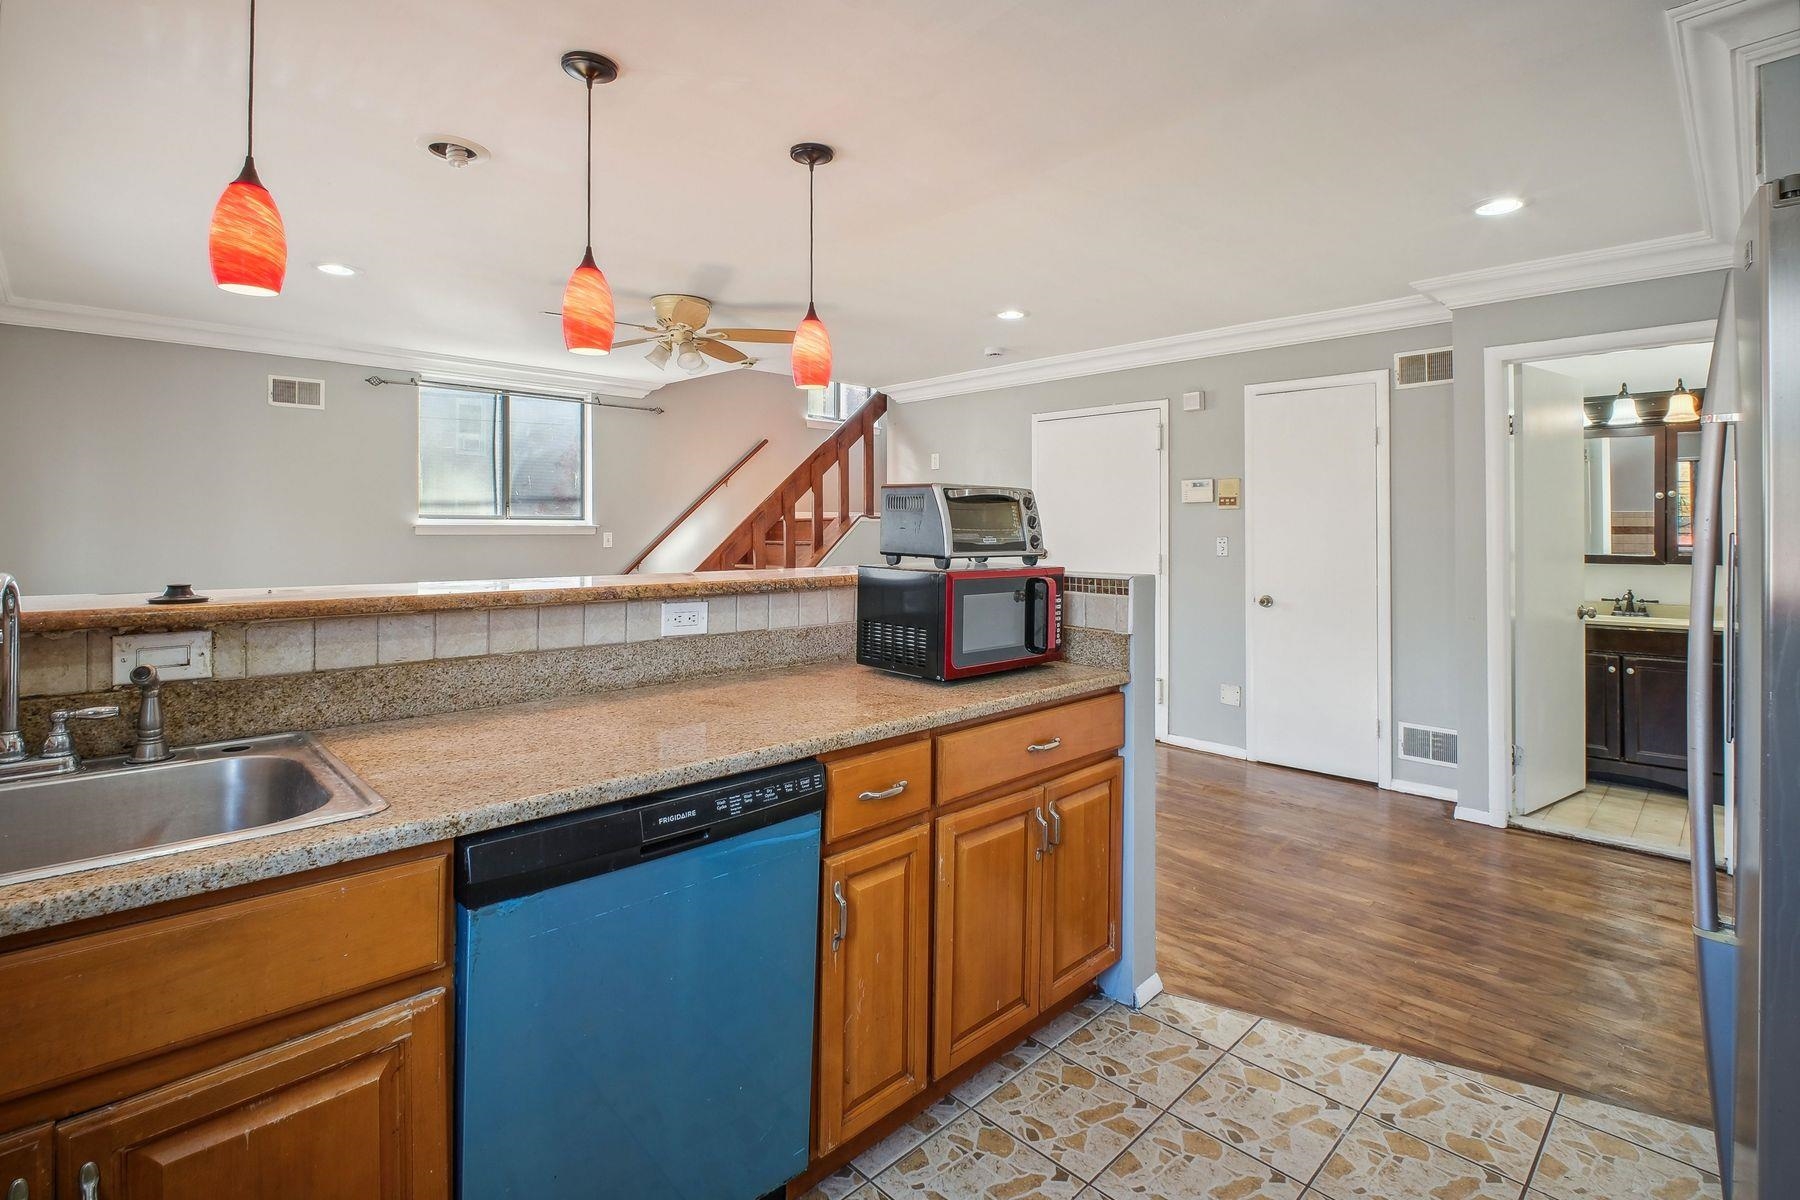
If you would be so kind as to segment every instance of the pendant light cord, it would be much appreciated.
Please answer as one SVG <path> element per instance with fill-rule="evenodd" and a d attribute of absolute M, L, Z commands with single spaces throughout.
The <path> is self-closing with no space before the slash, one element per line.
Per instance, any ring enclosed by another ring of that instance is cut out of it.
<path fill-rule="evenodd" d="M 808 162 L 809 218 L 809 309 L 813 307 L 815 300 L 814 271 L 815 243 L 815 213 L 814 180 L 816 163 Z"/>
<path fill-rule="evenodd" d="M 586 80 L 587 101 L 586 134 L 586 177 L 585 240 L 587 253 L 591 255 L 592 243 L 592 99 L 593 79 L 591 73 Z"/>
<path fill-rule="evenodd" d="M 256 0 L 249 0 L 249 32 L 248 91 L 246 125 L 247 159 L 253 159 L 255 62 L 255 26 Z"/>

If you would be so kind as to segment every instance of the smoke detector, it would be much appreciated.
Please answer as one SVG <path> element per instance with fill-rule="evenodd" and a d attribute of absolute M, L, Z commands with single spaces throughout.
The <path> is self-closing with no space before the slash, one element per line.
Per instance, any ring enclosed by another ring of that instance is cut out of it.
<path fill-rule="evenodd" d="M 440 134 L 421 137 L 417 143 L 430 154 L 459 169 L 485 161 L 492 156 L 486 148 L 470 139 L 457 136 Z"/>

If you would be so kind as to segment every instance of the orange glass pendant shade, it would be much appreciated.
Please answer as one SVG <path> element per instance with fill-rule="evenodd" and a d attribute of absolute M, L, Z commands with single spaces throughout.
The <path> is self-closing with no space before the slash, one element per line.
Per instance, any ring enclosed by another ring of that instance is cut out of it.
<path fill-rule="evenodd" d="M 574 353 L 604 356 L 611 351 L 615 334 L 615 314 L 613 297 L 605 275 L 598 269 L 589 246 L 582 261 L 572 273 L 566 287 L 562 304 L 562 323 L 566 349 Z"/>
<path fill-rule="evenodd" d="M 802 389 L 823 389 L 831 384 L 832 357 L 830 338 L 813 305 L 809 303 L 807 314 L 796 328 L 792 344 L 792 367 L 795 386 Z"/>
<path fill-rule="evenodd" d="M 213 277 L 219 288 L 233 293 L 256 296 L 274 296 L 280 293 L 285 275 L 287 248 L 283 222 L 271 194 L 260 182 L 252 160 L 247 158 L 241 175 L 226 187 L 213 210 L 209 234 L 209 254 Z"/>

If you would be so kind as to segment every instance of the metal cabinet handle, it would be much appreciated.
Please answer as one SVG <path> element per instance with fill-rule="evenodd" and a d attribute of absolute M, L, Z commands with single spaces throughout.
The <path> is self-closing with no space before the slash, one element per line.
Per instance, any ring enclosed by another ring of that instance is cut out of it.
<path fill-rule="evenodd" d="M 900 780 L 889 787 L 878 791 L 865 791 L 858 794 L 858 800 L 863 801 L 873 801 L 884 800 L 896 797 L 905 792 L 909 785 L 909 780 Z"/>
<path fill-rule="evenodd" d="M 1050 838 L 1050 845 L 1052 849 L 1059 847 L 1062 843 L 1062 817 L 1056 806 L 1054 801 L 1049 801 L 1047 805 L 1052 822 L 1052 830 Z"/>
<path fill-rule="evenodd" d="M 1607 670 L 1609 674 L 1618 672 L 1616 664 L 1608 664 Z"/>
<path fill-rule="evenodd" d="M 1654 498 L 1657 500 L 1661 500 L 1665 499 L 1666 493 L 1663 491 L 1654 491 Z"/>
<path fill-rule="evenodd" d="M 99 1172 L 96 1162 L 89 1161 L 83 1164 L 79 1171 L 79 1182 L 81 1193 L 81 1200 L 99 1200 Z"/>
<path fill-rule="evenodd" d="M 7 1192 L 8 1200 L 29 1200 L 29 1185 L 27 1180 L 21 1177 L 13 1180 Z"/>
<path fill-rule="evenodd" d="M 1037 859 L 1041 859 L 1050 851 L 1050 827 L 1042 808 L 1034 808 L 1033 812 L 1039 825 L 1039 846 L 1036 853 Z"/>
<path fill-rule="evenodd" d="M 833 953 L 839 948 L 847 936 L 848 916 L 848 905 L 843 889 L 842 880 L 833 882 L 832 893 L 838 907 L 838 919 L 831 945 Z"/>
<path fill-rule="evenodd" d="M 1272 596 L 1267 594 L 1258 597 L 1256 602 L 1259 607 L 1266 608 L 1272 607 L 1274 603 Z"/>
<path fill-rule="evenodd" d="M 1060 737 L 1055 737 L 1045 743 L 1031 744 L 1026 747 L 1027 751 L 1031 753 L 1040 753 L 1052 751 L 1060 747 L 1062 742 Z"/>
<path fill-rule="evenodd" d="M 1635 668 L 1627 667 L 1625 671 L 1625 675 L 1635 675 Z"/>

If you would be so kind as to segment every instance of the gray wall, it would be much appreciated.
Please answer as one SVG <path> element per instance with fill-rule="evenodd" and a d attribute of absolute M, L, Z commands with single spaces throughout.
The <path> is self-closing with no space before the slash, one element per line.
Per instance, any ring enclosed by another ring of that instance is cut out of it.
<path fill-rule="evenodd" d="M 889 411 L 889 475 L 895 479 L 1029 485 L 1031 414 L 1165 397 L 1170 400 L 1170 636 L 1169 730 L 1171 734 L 1234 747 L 1245 745 L 1244 709 L 1219 703 L 1219 684 L 1244 681 L 1245 604 L 1242 547 L 1243 511 L 1179 503 L 1179 479 L 1242 476 L 1244 464 L 1243 390 L 1251 384 L 1391 368 L 1394 353 L 1450 344 L 1450 326 L 1442 325 L 1131 370 L 894 406 Z M 1395 720 L 1457 729 L 1458 689 L 1447 667 L 1454 647 L 1452 402 L 1449 385 L 1393 391 L 1391 424 Z M 1455 787 L 1454 770 L 1395 759 L 1396 778 L 1436 786 Z M 1198 413 L 1180 409 L 1182 391 L 1204 389 L 1207 407 Z M 1231 537 L 1231 556 L 1216 558 L 1212 545 L 1219 534 Z M 928 469 L 932 451 L 941 454 L 939 471 Z"/>
<path fill-rule="evenodd" d="M 1760 86 L 1763 170 L 1763 178 L 1777 178 L 1800 171 L 1800 54 L 1762 66 L 1760 70 Z"/>
<path fill-rule="evenodd" d="M 366 367 L 0 325 L 0 569 L 16 573 L 29 593 L 148 591 L 175 580 L 206 588 L 609 573 L 622 569 L 671 518 L 760 436 L 772 442 L 712 505 L 710 530 L 720 532 L 754 505 L 827 433 L 805 425 L 803 396 L 783 376 L 744 371 L 673 383 L 646 401 L 667 408 L 663 416 L 594 408 L 596 519 L 616 536 L 609 550 L 598 535 L 476 534 L 416 535 L 416 390 L 402 386 L 369 387 Z M 266 404 L 266 377 L 273 373 L 325 379 L 326 409 L 318 413 L 280 410 Z M 686 569 L 713 546 L 710 541 L 687 562 L 658 564 Z"/>
<path fill-rule="evenodd" d="M 1456 374 L 1454 385 L 1454 525 L 1447 531 L 1454 539 L 1455 585 L 1452 605 L 1454 646 L 1441 665 L 1446 686 L 1454 687 L 1461 738 L 1457 788 L 1461 805 L 1486 808 L 1488 801 L 1486 614 L 1487 609 L 1484 393 L 1484 360 L 1487 347 L 1684 323 L 1716 318 L 1723 286 L 1723 273 L 1707 273 L 1554 295 L 1458 310 L 1453 321 Z"/>

